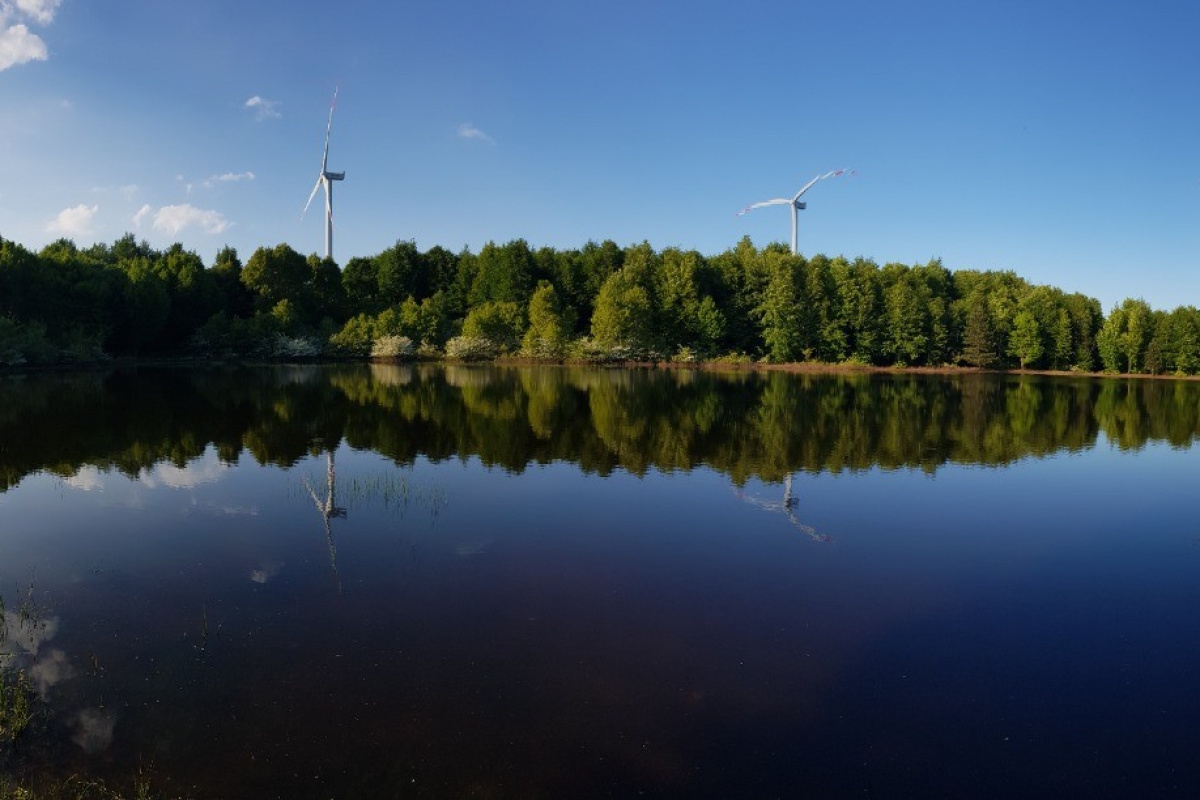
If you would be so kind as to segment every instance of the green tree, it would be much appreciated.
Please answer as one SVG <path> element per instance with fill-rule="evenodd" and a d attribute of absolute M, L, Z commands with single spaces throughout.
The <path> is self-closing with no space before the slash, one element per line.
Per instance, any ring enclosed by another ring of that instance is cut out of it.
<path fill-rule="evenodd" d="M 553 285 L 544 280 L 535 291 L 530 301 L 528 312 L 529 326 L 525 333 L 522 344 L 522 351 L 529 355 L 544 358 L 561 358 L 574 328 L 573 312 L 563 306 Z"/>
<path fill-rule="evenodd" d="M 376 276 L 380 301 L 387 305 L 398 305 L 407 297 L 412 296 L 418 301 L 432 293 L 430 276 L 423 270 L 422 257 L 412 240 L 398 242 L 374 258 Z"/>
<path fill-rule="evenodd" d="M 293 305 L 303 300 L 311 274 L 306 258 L 287 245 L 282 243 L 272 248 L 260 247 L 254 252 L 242 271 L 241 280 L 254 296 L 256 310 L 269 311 L 285 298 Z"/>
<path fill-rule="evenodd" d="M 534 259 L 526 242 L 521 238 L 500 246 L 488 241 L 478 256 L 477 270 L 468 295 L 469 306 L 474 307 L 487 302 L 512 302 L 523 308 L 527 305 L 533 288 Z"/>
<path fill-rule="evenodd" d="M 1122 346 L 1122 337 L 1126 324 L 1126 316 L 1124 310 L 1119 307 L 1115 307 L 1105 320 L 1097 336 L 1097 344 L 1104 371 L 1113 372 L 1120 372 L 1125 364 Z"/>
<path fill-rule="evenodd" d="M 598 295 L 591 321 L 591 335 L 595 342 L 605 348 L 625 347 L 640 351 L 653 349 L 653 306 L 648 291 L 635 280 L 633 273 L 622 267 L 605 281 Z"/>
<path fill-rule="evenodd" d="M 1021 310 L 1016 314 L 1012 331 L 1009 340 L 1009 354 L 1018 359 L 1023 371 L 1028 363 L 1035 362 L 1042 356 L 1042 336 L 1039 324 L 1034 314 L 1028 310 Z"/>
<path fill-rule="evenodd" d="M 888 264 L 885 268 L 885 281 L 889 284 L 884 293 L 886 331 L 884 352 L 898 365 L 920 365 L 927 360 L 930 337 L 930 307 L 927 287 L 920 277 L 902 265 Z"/>
<path fill-rule="evenodd" d="M 986 369 L 995 365 L 997 358 L 986 298 L 981 290 L 973 292 L 966 302 L 966 316 L 963 334 L 962 360 L 968 365 Z"/>
<path fill-rule="evenodd" d="M 472 309 L 464 320 L 462 333 L 464 337 L 486 339 L 498 346 L 504 352 L 513 352 L 518 348 L 525 326 L 523 311 L 516 303 L 504 301 L 488 301 Z"/>
<path fill-rule="evenodd" d="M 253 310 L 253 296 L 241 280 L 243 266 L 236 249 L 226 246 L 219 251 L 210 271 L 212 281 L 220 297 L 220 309 L 234 316 L 241 317 L 249 316 Z"/>
<path fill-rule="evenodd" d="M 771 263 L 771 274 L 757 312 L 762 328 L 762 335 L 768 358 L 775 363 L 799 361 L 805 357 L 801 310 L 802 295 L 798 285 L 798 271 L 801 263 L 798 257 L 773 251 L 764 254 L 764 259 Z"/>
<path fill-rule="evenodd" d="M 348 311 L 354 313 L 378 314 L 386 306 L 379 285 L 379 272 L 377 259 L 356 257 L 349 260 L 341 273 L 342 289 Z"/>

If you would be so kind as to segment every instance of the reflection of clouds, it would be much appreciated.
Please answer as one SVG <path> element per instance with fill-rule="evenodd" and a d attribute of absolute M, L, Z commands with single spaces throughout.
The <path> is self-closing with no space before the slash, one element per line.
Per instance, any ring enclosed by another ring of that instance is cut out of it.
<path fill-rule="evenodd" d="M 218 481 L 234 466 L 221 460 L 215 449 L 210 445 L 203 454 L 181 466 L 165 461 L 140 469 L 135 483 L 150 489 L 162 487 L 178 489 L 191 489 Z M 103 470 L 94 465 L 86 465 L 79 468 L 75 474 L 62 479 L 65 485 L 83 491 L 102 491 L 111 487 L 106 485 L 110 476 L 116 477 L 114 470 Z M 136 498 L 129 502 L 135 504 L 139 502 Z M 128 481 L 128 476 L 120 475 Z"/>
<path fill-rule="evenodd" d="M 79 469 L 75 475 L 63 479 L 65 484 L 79 490 L 86 491 L 92 491 L 102 489 L 103 484 L 101 471 L 95 466 L 87 465 Z"/>
<path fill-rule="evenodd" d="M 282 564 L 277 562 L 266 562 L 261 569 L 252 570 L 250 574 L 250 580 L 256 583 L 265 584 L 271 579 L 277 576 L 280 572 L 282 568 Z"/>
<path fill-rule="evenodd" d="M 213 508 L 218 513 L 225 516 L 257 516 L 259 512 L 258 508 L 253 506 L 217 506 Z"/>
<path fill-rule="evenodd" d="M 65 652 L 56 648 L 51 648 L 26 671 L 33 682 L 39 695 L 45 699 L 51 687 L 74 676 L 76 671 L 68 662 Z"/>
<path fill-rule="evenodd" d="M 7 642 L 18 647 L 27 654 L 36 657 L 42 645 L 54 638 L 58 629 L 59 617 L 52 617 L 47 619 L 29 620 L 22 620 L 17 612 L 5 610 L 3 622 L 7 630 Z"/>
<path fill-rule="evenodd" d="M 457 555 L 463 558 L 478 555 L 483 552 L 490 542 L 469 542 L 456 546 L 455 551 Z"/>
<path fill-rule="evenodd" d="M 139 481 L 150 489 L 161 485 L 178 489 L 188 489 L 215 482 L 231 467 L 220 460 L 215 451 L 208 449 L 205 454 L 181 467 L 166 462 L 160 463 L 152 468 L 140 470 Z"/>
<path fill-rule="evenodd" d="M 90 754 L 96 754 L 108 749 L 112 742 L 116 718 L 110 712 L 96 708 L 88 708 L 80 712 L 71 720 L 71 725 L 74 730 L 71 740 Z"/>

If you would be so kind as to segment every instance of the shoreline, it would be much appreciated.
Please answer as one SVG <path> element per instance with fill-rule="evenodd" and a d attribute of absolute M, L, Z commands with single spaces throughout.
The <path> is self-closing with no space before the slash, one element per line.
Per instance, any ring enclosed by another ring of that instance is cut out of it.
<path fill-rule="evenodd" d="M 297 364 L 329 365 L 346 364 L 458 364 L 512 366 L 588 366 L 602 368 L 632 368 L 674 370 L 696 370 L 720 372 L 781 372 L 812 375 L 867 374 L 955 376 L 973 375 L 1031 376 L 1079 379 L 1112 379 L 1184 381 L 1200 381 L 1200 375 L 1133 373 L 1114 373 L 1101 371 L 1010 369 L 984 368 L 948 365 L 940 366 L 881 366 L 852 363 L 794 362 L 777 364 L 748 361 L 741 362 L 707 361 L 687 362 L 651 361 L 601 362 L 571 359 L 553 360 L 513 356 L 500 357 L 490 361 L 460 361 L 448 359 L 396 359 L 392 358 L 277 360 L 206 359 L 186 357 L 120 358 L 106 362 L 42 365 L 0 365 L 0 376 L 40 373 L 71 372 L 99 372 L 115 369 L 146 367 L 246 367 Z"/>

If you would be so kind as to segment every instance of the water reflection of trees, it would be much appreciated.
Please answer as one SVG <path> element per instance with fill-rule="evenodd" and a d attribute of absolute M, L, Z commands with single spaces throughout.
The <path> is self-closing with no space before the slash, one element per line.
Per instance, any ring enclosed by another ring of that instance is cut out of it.
<path fill-rule="evenodd" d="M 477 458 L 485 464 L 519 472 L 535 462 L 571 461 L 587 472 L 685 470 L 704 465 L 728 474 L 737 485 L 752 477 L 775 482 L 794 472 L 910 468 L 932 471 L 947 463 L 1001 465 L 1023 458 L 1091 447 L 1101 432 L 1122 448 L 1138 448 L 1153 440 L 1188 447 L 1200 432 L 1200 385 L 1191 382 L 1072 379 L 964 374 L 952 376 L 842 375 L 609 369 L 585 367 L 529 368 L 405 366 L 155 370 L 69 375 L 37 375 L 0 380 L 0 491 L 41 469 L 66 476 L 88 464 L 133 475 L 161 461 L 183 466 L 212 444 L 223 461 L 234 462 L 246 452 L 262 463 L 288 467 L 342 444 L 376 451 L 403 465 L 418 459 Z"/>

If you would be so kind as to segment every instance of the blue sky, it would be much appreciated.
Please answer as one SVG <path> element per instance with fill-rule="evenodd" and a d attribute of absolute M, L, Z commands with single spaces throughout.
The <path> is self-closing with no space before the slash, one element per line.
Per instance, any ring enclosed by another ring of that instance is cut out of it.
<path fill-rule="evenodd" d="M 287 2 L 119 0 L 0 0 L 0 236 L 37 249 L 63 235 L 81 244 L 113 241 L 128 230 L 161 248 L 179 240 L 209 263 L 226 243 L 248 258 L 256 247 L 286 242 L 305 254 L 323 250 L 321 199 L 299 219 L 317 176 L 331 94 L 340 86 L 328 167 L 347 172 L 335 190 L 335 259 L 374 255 L 401 238 L 455 250 L 524 237 L 532 246 L 579 247 L 590 239 L 723 252 L 747 234 L 760 246 L 790 238 L 787 208 L 766 208 L 735 216 L 748 203 L 791 194 L 815 174 L 842 167 L 859 172 L 814 186 L 800 221 L 800 251 L 914 264 L 938 257 L 951 269 L 1010 269 L 1029 280 L 1098 297 L 1107 309 L 1125 297 L 1143 297 L 1158 309 L 1200 304 L 1200 6 L 1192 2 L 929 1 L 895 2 L 540 0 L 536 2 Z"/>

